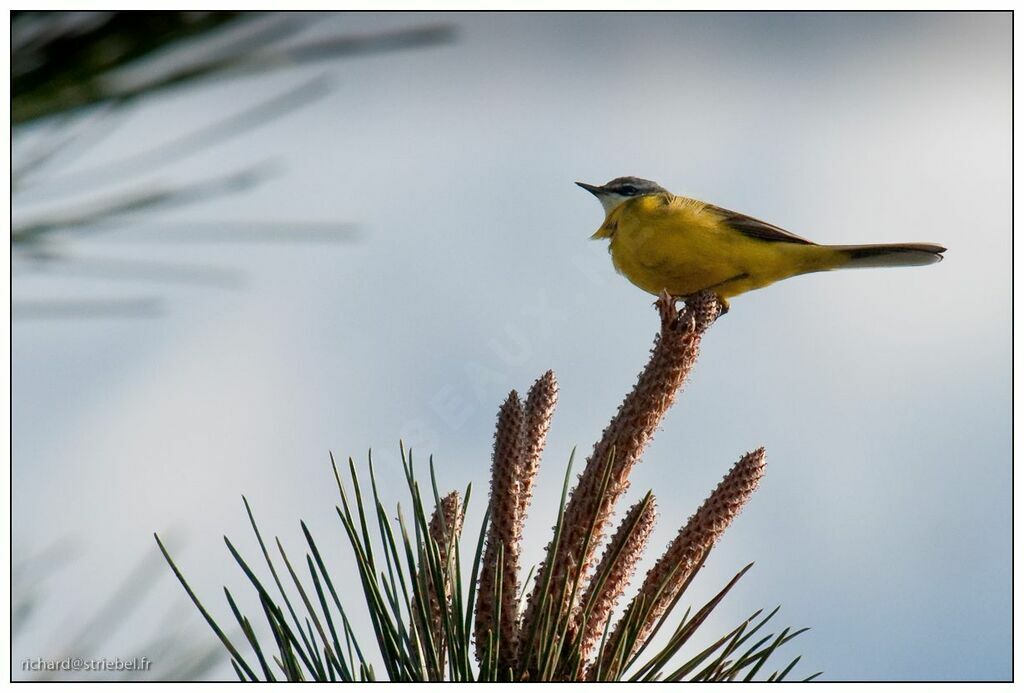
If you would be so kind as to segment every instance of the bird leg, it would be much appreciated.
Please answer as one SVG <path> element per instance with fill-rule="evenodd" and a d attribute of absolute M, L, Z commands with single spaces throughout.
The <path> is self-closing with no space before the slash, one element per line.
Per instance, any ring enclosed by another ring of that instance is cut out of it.
<path fill-rule="evenodd" d="M 719 306 L 719 318 L 729 312 L 730 308 L 730 305 L 727 299 L 721 297 L 717 297 L 718 302 Z"/>
<path fill-rule="evenodd" d="M 664 288 L 658 295 L 658 297 L 654 304 L 659 314 L 663 331 L 671 326 L 678 316 L 677 299 L 669 294 Z"/>
<path fill-rule="evenodd" d="M 714 291 L 706 289 L 686 297 L 686 312 L 693 317 L 695 331 L 702 334 L 723 314 L 723 301 Z"/>
<path fill-rule="evenodd" d="M 704 290 L 685 297 L 674 297 L 664 290 L 659 295 L 654 304 L 660 316 L 663 332 L 682 328 L 682 321 L 686 320 L 690 324 L 684 329 L 702 333 L 714 322 L 729 310 L 729 303 L 711 290 Z M 685 305 L 684 311 L 679 311 L 678 303 L 681 299 Z"/>

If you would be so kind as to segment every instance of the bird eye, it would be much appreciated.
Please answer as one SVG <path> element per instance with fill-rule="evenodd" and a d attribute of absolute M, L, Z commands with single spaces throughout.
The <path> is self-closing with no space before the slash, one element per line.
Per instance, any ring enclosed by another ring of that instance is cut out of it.
<path fill-rule="evenodd" d="M 636 187 L 629 185 L 624 185 L 619 188 L 618 192 L 623 195 L 628 196 L 634 195 L 638 192 Z"/>

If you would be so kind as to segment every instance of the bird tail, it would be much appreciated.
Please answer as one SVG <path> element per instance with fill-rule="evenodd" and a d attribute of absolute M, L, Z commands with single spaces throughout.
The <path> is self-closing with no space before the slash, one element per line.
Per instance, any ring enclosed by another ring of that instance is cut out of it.
<path fill-rule="evenodd" d="M 935 244 L 915 243 L 896 244 L 829 246 L 832 250 L 838 251 L 847 257 L 841 267 L 860 268 L 914 266 L 934 264 L 941 261 L 946 248 Z"/>

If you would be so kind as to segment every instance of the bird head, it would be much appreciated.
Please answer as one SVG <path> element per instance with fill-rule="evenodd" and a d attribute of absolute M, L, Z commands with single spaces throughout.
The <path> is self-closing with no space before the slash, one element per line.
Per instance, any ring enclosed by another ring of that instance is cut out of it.
<path fill-rule="evenodd" d="M 652 181 L 630 176 L 616 178 L 601 186 L 597 186 L 576 181 L 577 185 L 590 192 L 598 198 L 607 214 L 624 202 L 633 198 L 667 192 L 663 187 Z"/>

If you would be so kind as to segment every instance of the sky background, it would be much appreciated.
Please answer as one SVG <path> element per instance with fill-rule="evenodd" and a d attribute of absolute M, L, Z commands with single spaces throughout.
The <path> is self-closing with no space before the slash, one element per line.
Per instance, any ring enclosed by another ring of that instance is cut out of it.
<path fill-rule="evenodd" d="M 304 37 L 451 22 L 458 31 L 453 44 L 216 80 L 139 101 L 102 143 L 60 169 L 61 176 L 118 161 L 322 74 L 332 86 L 327 97 L 247 134 L 103 189 L 112 196 L 132 186 L 192 182 L 272 160 L 274 175 L 253 189 L 138 218 L 123 229 L 67 243 L 80 256 L 191 263 L 239 273 L 235 288 L 92 279 L 60 270 L 16 272 L 13 298 L 160 296 L 159 318 L 16 320 L 13 327 L 13 534 L 15 563 L 60 543 L 76 548 L 72 560 L 30 586 L 41 600 L 28 627 L 14 641 L 13 661 L 55 655 L 141 559 L 154 554 L 153 531 L 167 535 L 179 564 L 216 615 L 231 618 L 220 589 L 225 583 L 256 612 L 221 535 L 256 557 L 240 496 L 247 495 L 265 532 L 299 555 L 304 518 L 341 575 L 354 575 L 333 508 L 338 501 L 327 453 L 363 460 L 371 447 L 380 480 L 392 503 L 404 500 L 398 443 L 401 437 L 422 463 L 432 453 L 443 488 L 475 487 L 468 527 L 477 527 L 486 494 L 494 414 L 510 388 L 524 392 L 540 373 L 553 368 L 562 389 L 526 534 L 526 565 L 538 560 L 554 519 L 565 463 L 576 445 L 580 464 L 644 364 L 658 324 L 649 297 L 615 274 L 604 244 L 586 240 L 603 219 L 598 202 L 572 184 L 634 174 L 826 243 L 930 241 L 949 247 L 945 262 L 934 267 L 809 275 L 739 297 L 706 337 L 691 379 L 635 472 L 622 510 L 652 488 L 660 506 L 652 549 L 662 548 L 732 464 L 748 449 L 767 447 L 767 477 L 692 586 L 691 604 L 707 598 L 749 561 L 756 562 L 704 631 L 703 645 L 758 608 L 782 604 L 777 626 L 813 627 L 784 650 L 804 657 L 795 672 L 836 680 L 1007 679 L 1011 676 L 1011 30 L 1009 14 L 366 14 L 322 15 Z M 153 588 L 96 655 L 125 656 L 169 623 L 200 643 L 214 640 L 169 572 L 157 568 Z M 346 243 L 163 243 L 160 236 L 207 224 L 257 221 L 353 223 L 356 235 Z M 15 198 L 15 219 L 76 203 L 75 191 L 48 198 L 44 181 Z M 41 129 L 15 140 L 15 153 L 46 133 Z M 366 625 L 356 591 L 345 602 Z"/>

